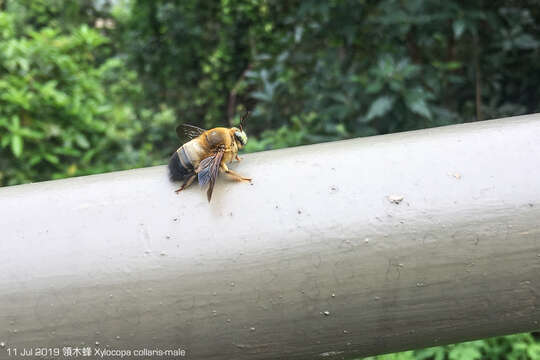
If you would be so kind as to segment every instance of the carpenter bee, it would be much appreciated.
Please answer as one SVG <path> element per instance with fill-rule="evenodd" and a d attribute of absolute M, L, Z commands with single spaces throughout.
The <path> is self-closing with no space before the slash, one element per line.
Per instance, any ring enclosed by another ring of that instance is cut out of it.
<path fill-rule="evenodd" d="M 247 137 L 244 131 L 244 123 L 249 115 L 248 111 L 241 119 L 239 127 L 226 128 L 218 127 L 208 130 L 186 124 L 179 125 L 176 130 L 177 134 L 180 138 L 186 137 L 190 140 L 175 151 L 170 158 L 168 166 L 171 181 L 184 181 L 183 185 L 174 192 L 178 193 L 190 186 L 196 177 L 201 186 L 209 185 L 207 192 L 207 197 L 210 202 L 215 182 L 219 171 L 224 172 L 237 181 L 251 182 L 251 178 L 246 178 L 229 169 L 226 165 L 235 159 L 239 162 L 238 151 L 247 144 Z"/>

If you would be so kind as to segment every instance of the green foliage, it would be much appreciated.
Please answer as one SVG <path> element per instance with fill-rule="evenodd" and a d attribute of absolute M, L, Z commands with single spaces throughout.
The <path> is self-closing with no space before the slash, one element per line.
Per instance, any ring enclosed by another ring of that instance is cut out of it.
<path fill-rule="evenodd" d="M 533 360 L 540 359 L 540 343 L 536 340 L 532 334 L 519 334 L 461 343 L 457 344 L 404 352 L 364 358 L 364 360 L 451 360 L 479 360 L 483 359 L 498 360 Z"/>
<path fill-rule="evenodd" d="M 105 38 L 86 26 L 82 26 L 69 36 L 62 35 L 54 29 L 46 28 L 39 31 L 28 31 L 22 36 L 16 35 L 13 17 L 6 13 L 0 13 L 0 20 L 2 37 L 0 41 L 0 64 L 3 74 L 0 80 L 0 99 L 1 159 L 4 176 L 8 178 L 7 184 L 50 178 L 66 173 L 75 158 L 80 159 L 83 151 L 88 149 L 92 141 L 98 142 L 105 132 L 107 125 L 103 116 L 105 110 L 105 94 L 99 82 L 101 71 L 93 66 L 92 50 L 105 42 Z"/>
<path fill-rule="evenodd" d="M 428 127 L 538 111 L 538 54 L 540 47 L 538 20 L 540 12 L 533 1 L 516 4 L 508 1 L 454 3 L 431 0 L 399 1 L 335 0 L 325 1 L 232 0 L 212 1 L 125 0 L 116 2 L 104 1 L 6 1 L 0 22 L 2 49 L 0 79 L 3 93 L 0 105 L 3 185 L 159 163 L 178 145 L 173 130 L 175 121 L 210 127 L 235 123 L 247 107 L 254 110 L 248 124 L 250 139 L 247 152 Z"/>
<path fill-rule="evenodd" d="M 163 141 L 162 129 L 173 125 L 175 121 L 170 111 L 166 109 L 162 112 L 134 109 L 125 101 L 140 97 L 141 89 L 135 73 L 127 70 L 122 61 L 112 56 L 101 64 L 95 59 L 99 49 L 107 44 L 108 39 L 86 25 L 77 27 L 64 34 L 61 30 L 47 27 L 36 30 L 24 26 L 18 34 L 15 18 L 12 14 L 3 11 L 0 15 L 0 181 L 4 184 L 14 184 L 105 171 L 130 166 L 151 164 L 153 159 L 147 155 L 156 140 Z M 137 156 L 141 150 L 145 152 L 142 160 Z M 134 151 L 133 146 L 143 147 Z M 158 127 L 159 135 L 154 135 Z M 157 152 L 161 157 L 165 152 Z"/>
<path fill-rule="evenodd" d="M 83 24 L 92 25 L 96 17 L 105 15 L 105 11 L 109 5 L 108 1 L 101 1 L 103 10 L 95 7 L 96 1 L 90 0 L 79 0 L 75 1 L 57 0 L 18 0 L 16 1 L 6 1 L 6 7 L 8 12 L 16 15 L 14 20 L 17 28 L 21 31 L 28 29 L 38 30 L 46 27 L 58 29 L 64 29 L 73 27 L 77 27 Z"/>
<path fill-rule="evenodd" d="M 178 145 L 173 133 L 174 122 L 187 122 L 207 127 L 234 123 L 247 107 L 254 110 L 247 126 L 250 137 L 248 152 L 360 136 L 372 135 L 538 111 L 538 53 L 540 49 L 539 8 L 533 0 L 518 3 L 507 1 L 455 3 L 431 0 L 397 1 L 340 0 L 320 1 L 237 0 L 205 1 L 132 0 L 114 1 L 2 1 L 0 21 L 0 91 L 0 135 L 2 184 L 10 184 L 159 163 Z"/>
<path fill-rule="evenodd" d="M 261 139 L 249 148 L 255 150 L 351 137 L 386 133 L 539 111 L 537 77 L 522 74 L 540 74 L 536 60 L 540 47 L 538 23 L 539 10 L 533 1 L 516 4 L 508 1 L 455 3 L 431 0 L 399 1 L 336 0 L 326 1 L 230 0 L 218 2 L 189 0 L 175 3 L 165 0 L 132 0 L 123 3 L 123 11 L 117 10 L 117 18 L 123 29 L 118 35 L 128 54 L 129 60 L 141 75 L 149 106 L 165 103 L 175 110 L 179 120 L 209 127 L 232 122 L 247 107 L 254 107 L 249 131 Z"/>

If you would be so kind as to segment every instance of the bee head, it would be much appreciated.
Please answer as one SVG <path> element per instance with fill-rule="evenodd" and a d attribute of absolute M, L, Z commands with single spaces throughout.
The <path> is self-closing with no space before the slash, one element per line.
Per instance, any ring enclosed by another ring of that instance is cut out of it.
<path fill-rule="evenodd" d="M 247 144 L 247 136 L 244 130 L 245 125 L 245 121 L 249 116 L 250 112 L 248 111 L 241 117 L 240 121 L 239 128 L 233 128 L 234 132 L 234 136 L 239 148 L 241 148 Z"/>
<path fill-rule="evenodd" d="M 247 144 L 247 136 L 243 130 L 237 128 L 233 128 L 234 130 L 234 137 L 238 144 L 238 147 L 241 148 Z"/>

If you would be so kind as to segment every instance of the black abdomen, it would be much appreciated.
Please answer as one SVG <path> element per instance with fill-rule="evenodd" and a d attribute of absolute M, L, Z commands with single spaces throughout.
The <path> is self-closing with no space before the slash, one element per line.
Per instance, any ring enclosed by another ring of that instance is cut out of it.
<path fill-rule="evenodd" d="M 174 181 L 179 181 L 184 179 L 188 176 L 194 174 L 194 168 L 184 150 L 182 146 L 181 148 L 174 152 L 171 157 L 168 164 L 170 180 Z"/>

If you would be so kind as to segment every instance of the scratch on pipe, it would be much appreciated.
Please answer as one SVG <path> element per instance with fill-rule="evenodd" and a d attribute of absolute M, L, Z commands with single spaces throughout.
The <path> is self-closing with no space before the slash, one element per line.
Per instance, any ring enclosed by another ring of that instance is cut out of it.
<path fill-rule="evenodd" d="M 329 352 L 325 352 L 318 355 L 322 357 L 327 357 L 334 356 L 344 353 L 344 351 L 331 351 Z"/>
<path fill-rule="evenodd" d="M 266 348 L 270 346 L 270 344 L 259 344 L 255 345 L 245 344 L 239 344 L 233 343 L 233 345 L 237 347 L 237 348 L 251 350 L 255 349 L 256 350 Z"/>

